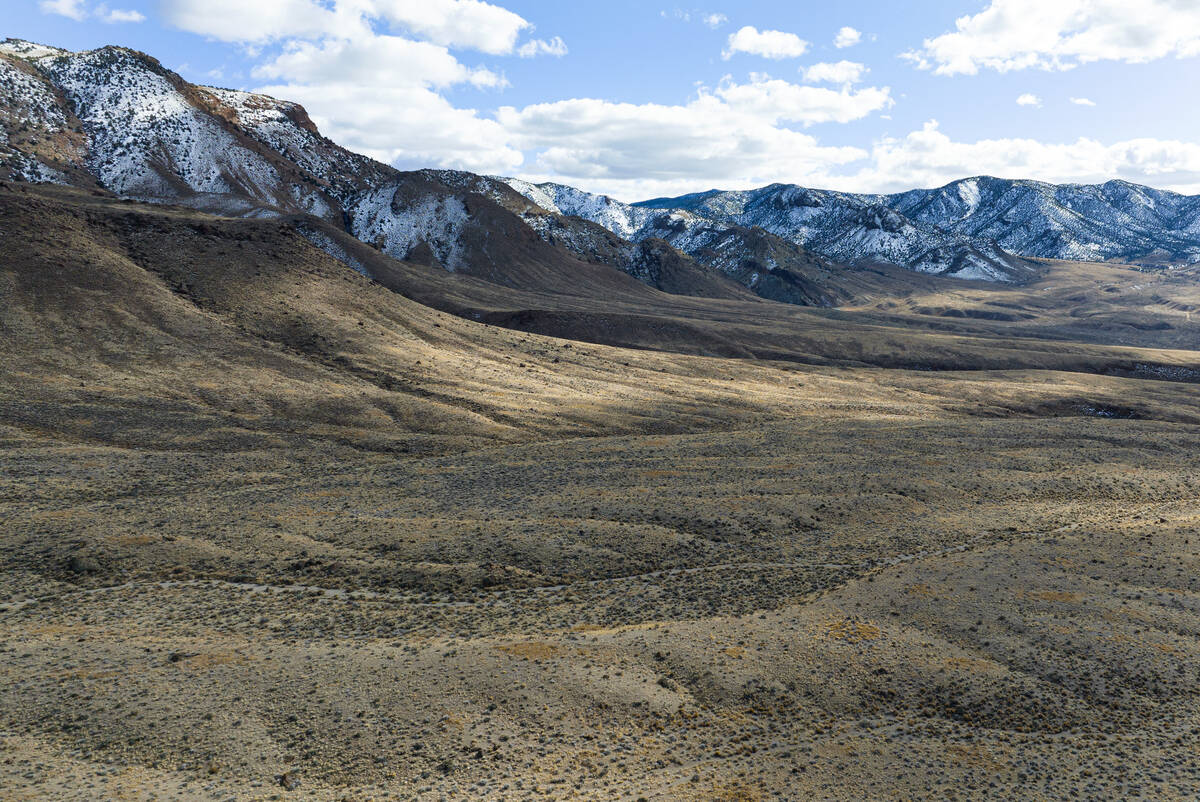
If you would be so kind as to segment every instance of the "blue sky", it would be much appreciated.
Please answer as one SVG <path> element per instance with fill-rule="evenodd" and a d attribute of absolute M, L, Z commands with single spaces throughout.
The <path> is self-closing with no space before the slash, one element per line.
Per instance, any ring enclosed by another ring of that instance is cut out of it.
<path fill-rule="evenodd" d="M 113 43 L 144 50 L 194 82 L 263 91 L 303 103 L 326 134 L 347 146 L 402 167 L 443 166 L 567 183 L 628 200 L 714 188 L 743 188 L 779 181 L 859 191 L 888 191 L 939 184 L 974 173 L 1086 182 L 1118 178 L 1200 193 L 1200 112 L 1194 99 L 1200 73 L 1200 3 L 1178 0 L 927 0 L 918 4 L 863 0 L 834 3 L 767 0 L 680 5 L 625 1 L 465 0 L 7 0 L 6 35 L 80 50 Z"/>

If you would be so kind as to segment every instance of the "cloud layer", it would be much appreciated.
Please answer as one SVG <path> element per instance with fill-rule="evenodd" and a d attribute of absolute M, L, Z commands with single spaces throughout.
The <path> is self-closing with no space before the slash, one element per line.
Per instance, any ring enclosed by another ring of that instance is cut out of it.
<path fill-rule="evenodd" d="M 904 55 L 921 69 L 931 69 L 940 75 L 977 74 L 982 68 L 1005 72 L 1024 69 L 1067 70 L 1082 64 L 1106 60 L 1137 63 L 1169 57 L 1200 56 L 1200 3 L 1189 0 L 993 0 L 983 12 L 956 20 L 956 30 L 924 41 L 923 46 Z"/>
<path fill-rule="evenodd" d="M 503 105 L 503 59 L 567 57 L 569 44 L 555 35 L 533 38 L 533 24 L 501 5 L 475 0 L 162 0 L 160 8 L 170 25 L 259 52 L 253 73 L 261 91 L 303 103 L 326 135 L 358 151 L 405 168 L 437 166 L 563 182 L 630 200 L 718 187 L 738 189 L 780 181 L 860 191 L 887 191 L 942 184 L 973 173 L 1087 183 L 1117 177 L 1200 192 L 1200 144 L 1142 138 L 1108 143 L 1089 138 L 1051 144 L 1021 137 L 958 142 L 932 120 L 909 134 L 834 146 L 829 128 L 887 114 L 896 101 L 890 87 L 867 85 L 868 68 L 856 61 L 826 61 L 799 68 L 793 81 L 756 72 L 697 87 L 669 103 L 625 103 L 606 98 L 573 97 L 521 106 Z M 958 20 L 956 31 L 930 40 L 908 58 L 921 67 L 947 74 L 1026 68 L 1061 69 L 1099 58 L 1136 60 L 1192 54 L 1200 13 L 1181 0 L 1061 0 L 993 0 L 984 12 Z M 744 26 L 726 37 L 723 54 L 782 60 L 806 55 L 811 45 L 795 33 Z M 88 15 L 97 8 L 76 0 L 46 0 L 47 11 Z M 451 104 L 447 91 L 477 92 L 483 111 Z M 728 20 L 710 12 L 677 12 L 676 16 L 717 28 Z M 859 31 L 845 26 L 834 39 L 834 47 L 850 47 L 863 39 Z M 1029 93 L 1016 102 L 1038 108 L 1043 100 Z M 1069 98 L 1085 114 L 1090 99 Z"/>

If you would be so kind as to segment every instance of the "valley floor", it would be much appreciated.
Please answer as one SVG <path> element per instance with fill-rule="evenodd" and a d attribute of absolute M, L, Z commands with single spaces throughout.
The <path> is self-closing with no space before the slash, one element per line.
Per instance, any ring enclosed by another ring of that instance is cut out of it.
<path fill-rule="evenodd" d="M 535 798 L 589 799 L 1194 798 L 1200 791 L 1200 622 L 1199 433 L 1191 425 L 1085 417 L 928 419 L 873 414 L 768 421 L 724 431 L 559 440 L 406 458 L 328 449 L 193 453 L 74 444 L 8 430 L 4 453 L 3 556 L 8 597 L 0 609 L 0 781 L 10 799 Z"/>

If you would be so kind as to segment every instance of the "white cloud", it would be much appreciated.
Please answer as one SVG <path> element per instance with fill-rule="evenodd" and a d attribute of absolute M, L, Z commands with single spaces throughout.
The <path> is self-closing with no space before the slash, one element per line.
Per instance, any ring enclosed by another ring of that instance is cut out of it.
<path fill-rule="evenodd" d="M 940 186 L 962 177 L 983 174 L 1009 178 L 1029 178 L 1053 182 L 1097 183 L 1117 178 L 1190 192 L 1200 190 L 1200 144 L 1149 139 L 1134 139 L 1107 145 L 1085 137 L 1069 143 L 1045 143 L 1030 139 L 997 139 L 958 143 L 941 131 L 936 121 L 930 121 L 904 138 L 885 138 L 874 145 L 868 162 L 852 173 L 829 179 L 831 185 L 841 189 L 876 192 Z"/>
<path fill-rule="evenodd" d="M 922 48 L 903 55 L 918 66 L 944 75 L 975 74 L 983 67 L 1003 72 L 1031 68 L 1062 71 L 1084 63 L 1107 60 L 1137 63 L 1173 56 L 1181 58 L 1200 55 L 1200 4 L 1189 0 L 992 0 L 984 12 L 956 19 L 956 30 L 924 41 Z"/>
<path fill-rule="evenodd" d="M 847 122 L 891 105 L 889 89 L 871 88 L 856 92 L 801 86 L 756 75 L 750 83 L 724 82 L 716 88 L 702 90 L 689 103 L 678 105 L 616 103 L 595 99 L 576 99 L 500 110 L 496 118 L 516 148 L 534 154 L 521 173 L 531 178 L 553 179 L 630 199 L 718 185 L 755 186 L 775 181 L 800 180 L 867 157 L 869 152 L 858 148 L 824 146 L 811 136 L 788 127 L 787 123 Z"/>
<path fill-rule="evenodd" d="M 710 28 L 715 29 L 728 22 L 728 17 L 721 13 L 710 13 L 703 16 L 703 23 Z"/>
<path fill-rule="evenodd" d="M 519 33 L 532 26 L 518 14 L 504 8 L 479 0 L 359 0 L 366 9 L 390 21 L 404 26 L 413 33 L 434 43 L 450 47 L 471 49 L 491 54 L 505 54 L 513 52 Z"/>
<path fill-rule="evenodd" d="M 759 31 L 752 26 L 745 26 L 730 36 L 722 57 L 727 60 L 737 53 L 745 53 L 771 59 L 797 58 L 807 51 L 809 43 L 794 34 L 780 31 L 770 30 Z"/>
<path fill-rule="evenodd" d="M 83 21 L 92 17 L 108 24 L 125 23 L 139 23 L 145 21 L 145 16 L 137 10 L 110 9 L 106 3 L 102 3 L 93 9 L 86 8 L 84 0 L 40 0 L 39 7 L 43 13 L 57 14 L 78 21 Z"/>
<path fill-rule="evenodd" d="M 532 25 L 508 9 L 478 0 L 335 0 L 328 2 L 314 0 L 161 0 L 164 19 L 174 27 L 226 41 L 259 42 L 292 38 L 367 38 L 372 34 L 374 22 L 400 27 L 416 37 L 443 47 L 474 50 L 495 55 L 513 54 L 520 33 Z"/>
<path fill-rule="evenodd" d="M 1021 95 L 1015 100 L 1018 105 L 1029 107 L 1041 107 L 1043 103 L 1040 97 L 1034 94 L 1026 93 Z"/>
<path fill-rule="evenodd" d="M 1080 97 L 1074 97 L 1070 98 L 1070 103 L 1077 105 L 1091 107 L 1095 107 L 1096 103 L 1088 98 Z"/>
<path fill-rule="evenodd" d="M 849 26 L 845 26 L 840 29 L 835 37 L 834 42 L 835 47 L 839 49 L 847 48 L 858 44 L 861 40 L 862 36 L 861 32 Z"/>
<path fill-rule="evenodd" d="M 145 21 L 145 16 L 137 10 L 109 9 L 103 6 L 96 13 L 102 21 L 110 24 L 127 23 L 139 23 Z"/>
<path fill-rule="evenodd" d="M 825 82 L 839 84 L 852 84 L 860 82 L 869 70 L 864 64 L 843 60 L 835 63 L 821 62 L 801 70 L 805 81 L 812 83 Z"/>
<path fill-rule="evenodd" d="M 496 121 L 483 118 L 473 109 L 457 108 L 435 91 L 417 85 L 391 87 L 325 83 L 310 85 L 291 84 L 261 87 L 258 91 L 302 103 L 323 133 L 338 143 L 377 159 L 407 169 L 435 166 L 485 173 L 512 173 L 521 167 L 524 156 L 509 143 L 510 136 Z"/>
<path fill-rule="evenodd" d="M 871 113 L 894 105 L 888 88 L 871 87 L 853 91 L 848 88 L 837 91 L 826 88 L 803 86 L 755 74 L 749 84 L 724 83 L 715 90 L 714 95 L 725 103 L 731 111 L 751 115 L 760 120 L 774 123 L 782 121 L 807 125 L 832 122 L 845 123 L 865 117 Z"/>
<path fill-rule="evenodd" d="M 431 29 L 432 18 L 419 19 L 413 26 L 433 30 L 425 39 L 376 32 L 388 19 L 363 15 L 391 13 L 373 0 L 342 0 L 328 7 L 305 0 L 264 0 L 236 9 L 233 0 L 204 0 L 229 4 L 231 18 L 213 20 L 201 12 L 201 0 L 169 0 L 175 25 L 219 38 L 258 44 L 283 39 L 251 73 L 263 86 L 255 90 L 302 103 L 326 135 L 350 149 L 405 167 L 438 166 L 478 171 L 510 171 L 521 164 L 522 154 L 508 144 L 506 134 L 495 121 L 484 118 L 475 109 L 454 107 L 441 93 L 458 85 L 490 90 L 506 87 L 508 81 L 496 70 L 462 63 L 443 42 L 471 43 L 482 49 L 513 48 L 507 33 L 491 40 L 468 27 Z M 533 55 L 566 49 L 558 37 L 532 43 Z M 487 17 L 493 7 L 478 2 L 465 7 Z"/>
<path fill-rule="evenodd" d="M 547 55 L 557 57 L 565 56 L 569 51 L 562 37 L 556 37 L 548 41 L 539 39 L 528 41 L 517 48 L 516 54 L 522 58 L 530 58 L 540 55 Z"/>
<path fill-rule="evenodd" d="M 87 16 L 87 12 L 83 7 L 83 0 L 40 0 L 39 5 L 40 10 L 44 13 L 60 15 L 78 21 L 83 21 Z"/>
<path fill-rule="evenodd" d="M 301 41 L 291 42 L 277 58 L 255 68 L 253 74 L 258 79 L 283 79 L 303 85 L 335 85 L 366 88 L 417 87 L 442 88 L 465 83 L 481 87 L 497 87 L 505 85 L 504 77 L 484 68 L 468 68 L 456 60 L 445 47 L 395 36 L 375 35 L 357 40 L 327 39 L 319 43 Z"/>
<path fill-rule="evenodd" d="M 166 23 L 183 30 L 229 42 L 255 42 L 292 37 L 345 36 L 369 33 L 358 14 L 349 13 L 341 7 L 327 8 L 312 0 L 187 0 L 161 0 L 161 10 Z"/>

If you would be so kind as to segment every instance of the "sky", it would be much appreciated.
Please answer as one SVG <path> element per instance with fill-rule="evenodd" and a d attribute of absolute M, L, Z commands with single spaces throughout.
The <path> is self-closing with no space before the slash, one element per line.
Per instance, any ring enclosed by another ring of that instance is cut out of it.
<path fill-rule="evenodd" d="M 5 0 L 3 35 L 78 50 L 114 44 L 145 51 L 192 82 L 255 91 L 302 103 L 326 136 L 349 148 L 403 168 L 443 167 L 567 184 L 629 201 L 714 189 L 744 189 L 779 182 L 858 192 L 890 192 L 944 184 L 974 174 L 1088 184 L 1115 178 L 1200 195 L 1200 0 L 839 0 L 707 0 L 701 5 L 623 0 Z"/>

